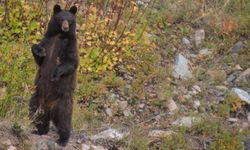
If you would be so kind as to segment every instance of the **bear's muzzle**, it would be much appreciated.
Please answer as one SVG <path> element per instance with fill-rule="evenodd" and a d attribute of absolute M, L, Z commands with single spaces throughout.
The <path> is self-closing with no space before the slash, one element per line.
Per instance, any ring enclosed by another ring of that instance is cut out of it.
<path fill-rule="evenodd" d="M 67 20 L 63 20 L 62 25 L 62 31 L 67 32 L 69 31 L 69 22 Z"/>

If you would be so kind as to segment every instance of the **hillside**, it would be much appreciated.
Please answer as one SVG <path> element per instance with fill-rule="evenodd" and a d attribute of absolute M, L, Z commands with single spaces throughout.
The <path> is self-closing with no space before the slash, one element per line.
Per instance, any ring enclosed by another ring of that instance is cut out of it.
<path fill-rule="evenodd" d="M 31 133 L 34 128 L 28 118 L 28 103 L 34 89 L 34 79 L 37 68 L 30 52 L 31 45 L 38 42 L 44 34 L 54 3 L 58 3 L 67 8 L 75 3 L 79 10 L 77 16 L 77 30 L 80 64 L 78 70 L 77 89 L 75 93 L 72 127 L 73 129 L 71 138 L 66 150 L 88 150 L 92 149 L 97 150 L 158 150 L 175 149 L 190 150 L 194 149 L 203 150 L 235 150 L 250 149 L 250 43 L 250 2 L 242 0 L 214 0 L 210 1 L 192 0 L 181 1 L 167 0 L 143 0 L 115 1 L 111 0 L 99 1 L 55 1 L 41 2 L 9 0 L 0 2 L 0 34 L 0 149 L 17 150 L 26 150 L 30 149 L 45 150 L 63 149 L 54 143 L 57 136 L 55 127 L 51 124 L 51 130 L 47 136 L 38 136 Z"/>

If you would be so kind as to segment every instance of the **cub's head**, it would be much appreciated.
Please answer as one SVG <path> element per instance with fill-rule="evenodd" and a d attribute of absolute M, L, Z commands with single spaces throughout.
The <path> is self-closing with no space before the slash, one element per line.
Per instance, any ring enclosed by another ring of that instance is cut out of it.
<path fill-rule="evenodd" d="M 55 5 L 53 9 L 53 20 L 58 28 L 59 28 L 60 31 L 64 32 L 68 32 L 73 28 L 75 30 L 76 23 L 75 19 L 75 15 L 77 11 L 77 7 L 76 6 L 72 6 L 69 10 L 62 10 L 60 6 L 59 5 Z"/>

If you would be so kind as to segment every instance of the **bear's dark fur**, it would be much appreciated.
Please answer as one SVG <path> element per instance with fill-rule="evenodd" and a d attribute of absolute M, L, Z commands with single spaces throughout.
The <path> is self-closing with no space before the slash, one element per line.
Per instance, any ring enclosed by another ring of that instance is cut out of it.
<path fill-rule="evenodd" d="M 39 67 L 35 81 L 36 89 L 30 101 L 29 106 L 30 116 L 37 129 L 36 133 L 41 134 L 39 135 L 46 134 L 49 130 L 49 123 L 51 119 L 56 127 L 57 127 L 59 136 L 58 144 L 65 146 L 69 140 L 71 128 L 71 123 L 73 99 L 73 94 L 76 84 L 76 75 L 78 63 L 78 54 L 76 37 L 75 33 L 76 27 L 75 15 L 77 11 L 77 7 L 73 6 L 68 10 L 61 10 L 61 7 L 58 5 L 54 5 L 54 12 L 50 21 L 48 25 L 47 31 L 44 37 L 39 44 L 34 44 L 32 47 L 32 53 L 36 62 Z"/>

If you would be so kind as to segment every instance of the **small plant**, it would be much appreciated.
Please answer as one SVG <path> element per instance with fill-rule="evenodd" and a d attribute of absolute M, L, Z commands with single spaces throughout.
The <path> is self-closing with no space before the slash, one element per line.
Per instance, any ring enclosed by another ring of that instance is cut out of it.
<path fill-rule="evenodd" d="M 11 129 L 12 129 L 13 133 L 17 136 L 20 137 L 23 132 L 23 130 L 21 126 L 18 122 L 14 122 Z"/>
<path fill-rule="evenodd" d="M 168 149 L 175 150 L 179 149 L 192 150 L 193 148 L 190 138 L 186 135 L 184 134 L 186 133 L 177 133 L 166 137 L 164 140 L 162 145 L 160 149 L 163 150 Z"/>
<path fill-rule="evenodd" d="M 195 125 L 191 130 L 192 135 L 200 136 L 203 138 L 200 138 L 206 141 L 200 141 L 204 143 L 210 141 L 210 144 L 208 145 L 208 149 L 213 150 L 226 150 L 231 149 L 238 150 L 243 149 L 242 141 L 242 137 L 243 137 L 241 133 L 237 128 L 233 128 L 229 126 L 225 125 L 221 119 L 212 118 L 208 116 L 205 116 L 203 120 L 198 124 Z"/>
<path fill-rule="evenodd" d="M 149 150 L 148 146 L 147 141 L 145 138 L 139 137 L 141 138 L 135 138 L 132 142 L 131 144 L 130 142 L 129 149 L 132 150 Z"/>
<path fill-rule="evenodd" d="M 230 113 L 234 113 L 242 109 L 242 108 L 245 104 L 245 102 L 241 100 L 240 99 L 240 98 L 232 94 L 228 94 L 223 102 L 219 104 L 214 108 L 216 108 L 215 110 L 219 116 L 226 118 L 230 116 Z"/>

